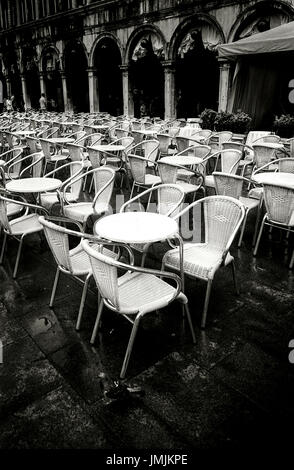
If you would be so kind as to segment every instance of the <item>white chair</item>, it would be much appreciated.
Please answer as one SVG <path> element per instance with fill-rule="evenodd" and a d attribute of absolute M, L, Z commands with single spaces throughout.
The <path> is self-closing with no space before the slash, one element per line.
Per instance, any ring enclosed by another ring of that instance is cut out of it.
<path fill-rule="evenodd" d="M 203 184 L 203 176 L 198 172 L 193 170 L 189 170 L 190 175 L 189 182 L 183 180 L 178 178 L 178 170 L 186 170 L 185 167 L 177 164 L 162 162 L 160 159 L 157 163 L 157 167 L 159 175 L 163 184 L 175 184 L 181 188 L 187 197 L 188 193 L 193 195 L 193 201 L 195 200 L 196 194 L 199 190 L 205 192 Z M 194 182 L 191 181 L 194 179 Z"/>
<path fill-rule="evenodd" d="M 87 238 L 92 240 L 92 248 L 98 250 L 99 239 L 87 234 L 70 230 L 58 224 L 63 224 L 68 223 L 68 220 L 61 218 L 44 218 L 43 216 L 39 218 L 39 222 L 43 228 L 47 241 L 57 265 L 56 273 L 52 289 L 49 307 L 53 308 L 57 288 L 60 275 L 62 273 L 70 275 L 83 284 L 83 288 L 76 325 L 76 330 L 80 329 L 81 322 L 85 303 L 88 286 L 92 273 L 89 257 L 83 249 L 81 243 L 82 238 Z M 73 237 L 79 239 L 79 243 L 73 248 L 69 248 L 69 237 Z M 116 257 L 116 254 L 112 251 L 105 249 L 104 253 L 111 257 Z M 82 277 L 86 277 L 84 282 Z"/>
<path fill-rule="evenodd" d="M 135 188 L 139 189 L 142 188 L 146 189 L 146 188 L 154 186 L 161 183 L 160 177 L 156 175 L 147 173 L 147 168 L 150 161 L 146 158 L 142 157 L 132 154 L 128 153 L 127 157 L 130 165 L 130 169 L 133 180 L 133 183 L 130 198 L 132 198 Z"/>
<path fill-rule="evenodd" d="M 141 320 L 146 314 L 165 307 L 175 300 L 179 300 L 183 305 L 188 320 L 194 344 L 196 341 L 192 323 L 188 307 L 188 302 L 186 297 L 181 291 L 181 281 L 179 277 L 174 274 L 166 272 L 137 267 L 117 261 L 99 252 L 92 248 L 87 240 L 82 241 L 83 248 L 90 258 L 93 275 L 102 298 L 102 300 L 99 305 L 98 312 L 90 344 L 94 344 L 98 330 L 103 309 L 104 306 L 126 317 L 133 325 L 120 374 L 121 379 L 125 378 L 126 371 L 128 366 L 138 328 Z M 176 282 L 176 288 L 165 281 L 164 278 Z M 125 273 L 119 277 L 118 269 L 122 269 Z"/>
<path fill-rule="evenodd" d="M 206 168 L 208 161 L 213 160 L 214 162 L 214 170 L 212 171 L 217 171 L 219 162 L 220 164 L 220 171 L 226 173 L 236 174 L 238 167 L 240 161 L 242 157 L 242 153 L 240 150 L 230 149 L 218 151 L 208 156 L 203 159 L 203 164 Z M 205 188 L 211 188 L 215 189 L 215 183 L 214 178 L 212 174 L 208 175 L 205 175 Z"/>
<path fill-rule="evenodd" d="M 46 178 L 53 176 L 54 178 L 59 172 L 69 171 L 70 175 L 62 184 L 58 191 L 53 191 L 42 193 L 40 195 L 40 204 L 44 207 L 49 211 L 51 211 L 54 205 L 60 203 L 59 195 L 61 190 L 66 186 L 68 191 L 66 196 L 68 201 L 72 202 L 78 200 L 81 192 L 82 186 L 82 181 L 77 178 L 83 171 L 84 167 L 82 162 L 70 162 L 55 169 L 45 175 Z"/>
<path fill-rule="evenodd" d="M 174 217 L 175 219 L 182 220 L 183 225 L 190 228 L 189 213 L 191 210 L 194 214 L 198 214 L 197 220 L 193 219 L 194 241 L 184 243 L 183 252 L 183 272 L 189 276 L 207 281 L 206 295 L 201 322 L 201 327 L 205 328 L 212 283 L 215 274 L 220 267 L 231 264 L 236 288 L 235 270 L 234 259 L 229 252 L 232 243 L 244 219 L 245 211 L 243 204 L 233 198 L 225 196 L 209 196 L 194 202 Z M 179 248 L 174 248 L 166 253 L 163 258 L 162 263 L 163 268 L 175 269 L 181 272 Z"/>
<path fill-rule="evenodd" d="M 288 231 L 287 234 L 294 231 L 294 188 L 272 184 L 267 184 L 263 183 L 263 194 L 266 210 L 260 229 L 255 247 L 253 253 L 254 256 L 256 256 L 259 246 L 264 227 L 266 225 Z M 292 269 L 294 262 L 294 249 L 292 255 L 288 269 Z"/>
<path fill-rule="evenodd" d="M 94 177 L 93 178 L 95 189 L 95 195 L 93 201 L 89 202 L 80 202 L 70 203 L 67 196 L 67 187 L 71 183 L 67 183 L 60 194 L 61 210 L 64 216 L 82 224 L 84 230 L 85 230 L 89 217 L 93 216 L 98 217 L 109 212 L 109 206 L 111 197 L 113 192 L 115 173 L 113 169 L 105 167 L 101 167 L 90 171 L 86 174 L 82 175 L 75 179 L 76 183 L 89 175 Z"/>
<path fill-rule="evenodd" d="M 0 258 L 0 262 L 2 265 L 6 245 L 7 237 L 11 237 L 17 240 L 19 243 L 13 274 L 13 278 L 15 279 L 17 274 L 24 238 L 30 234 L 42 231 L 42 227 L 39 222 L 39 215 L 36 213 L 28 213 L 29 209 L 37 210 L 41 211 L 46 214 L 47 212 L 44 208 L 18 200 L 12 199 L 4 196 L 0 194 L 0 223 L 3 229 L 4 233 Z M 22 216 L 9 220 L 10 216 L 8 210 L 9 204 L 18 205 L 28 209 Z"/>
<path fill-rule="evenodd" d="M 252 210 L 257 209 L 255 227 L 252 244 L 254 246 L 255 244 L 262 205 L 262 199 L 257 200 L 257 199 L 242 196 L 243 183 L 248 181 L 242 176 L 219 172 L 214 172 L 213 175 L 215 182 L 216 195 L 220 195 L 229 196 L 237 199 L 244 205 L 245 209 L 245 215 L 243 223 L 241 229 L 240 235 L 238 243 L 238 247 L 242 246 L 241 245 L 245 229 L 248 213 Z"/>

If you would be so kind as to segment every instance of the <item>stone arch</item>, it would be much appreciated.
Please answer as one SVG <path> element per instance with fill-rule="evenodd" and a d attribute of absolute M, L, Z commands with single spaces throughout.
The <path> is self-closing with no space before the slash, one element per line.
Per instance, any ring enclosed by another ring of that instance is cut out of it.
<path fill-rule="evenodd" d="M 269 1 L 265 0 L 254 4 L 248 7 L 240 13 L 233 25 L 229 33 L 227 42 L 232 42 L 239 39 L 242 31 L 247 26 L 264 17 L 269 17 L 279 13 L 285 17 L 288 21 L 294 18 L 294 8 L 287 3 L 279 1 Z M 270 27 L 278 26 L 278 24 L 274 24 Z"/>
<path fill-rule="evenodd" d="M 105 32 L 101 33 L 96 37 L 89 54 L 89 66 L 92 67 L 94 66 L 93 60 L 94 60 L 95 49 L 99 44 L 102 41 L 106 38 L 113 40 L 116 44 L 120 52 L 121 58 L 122 61 L 123 57 L 123 48 L 121 43 L 119 39 L 113 33 L 109 32 Z"/>
<path fill-rule="evenodd" d="M 47 101 L 47 109 L 50 111 L 60 111 L 64 109 L 63 91 L 62 87 L 61 72 L 61 54 L 58 48 L 54 44 L 50 44 L 43 48 L 40 55 L 39 64 L 40 75 Z"/>
<path fill-rule="evenodd" d="M 128 40 L 126 45 L 124 58 L 124 62 L 126 65 L 130 61 L 131 55 L 139 42 L 145 35 L 150 34 L 155 34 L 162 42 L 163 48 L 163 52 L 164 60 L 167 56 L 167 43 L 163 33 L 159 28 L 151 24 L 145 24 L 147 25 L 142 25 L 134 30 L 130 36 Z"/>
<path fill-rule="evenodd" d="M 177 27 L 171 39 L 169 50 L 169 59 L 173 62 L 175 69 L 175 83 L 176 113 L 177 117 L 181 118 L 196 117 L 206 108 L 218 109 L 219 87 L 219 67 L 217 57 L 217 45 L 223 43 L 225 38 L 223 31 L 218 22 L 211 16 L 204 14 L 198 14 L 185 20 Z"/>
<path fill-rule="evenodd" d="M 220 25 L 217 20 L 213 17 L 207 14 L 196 14 L 180 23 L 174 32 L 170 41 L 168 49 L 168 60 L 175 60 L 177 55 L 178 49 L 182 40 L 188 32 L 196 27 L 203 25 L 208 25 L 215 29 L 218 34 L 220 38 L 220 43 L 225 43 L 225 35 Z"/>
<path fill-rule="evenodd" d="M 122 79 L 121 67 L 122 63 L 122 57 L 120 44 L 112 33 L 99 35 L 91 50 L 90 63 L 93 67 L 94 79 L 93 77 L 94 96 L 100 111 L 109 113 L 116 116 L 122 114 L 123 110 Z"/>
<path fill-rule="evenodd" d="M 164 36 L 158 28 L 152 25 L 146 24 L 134 30 L 127 43 L 124 60 L 126 65 L 128 65 L 129 75 L 129 92 L 131 112 L 136 117 L 150 116 L 153 117 L 164 117 L 164 71 L 162 62 L 166 59 L 167 44 Z"/>
<path fill-rule="evenodd" d="M 65 44 L 62 60 L 62 70 L 66 73 L 66 77 L 68 96 L 68 109 L 72 110 L 75 112 L 89 112 L 89 90 L 88 81 L 89 55 L 87 52 L 85 44 L 79 40 L 71 40 Z"/>

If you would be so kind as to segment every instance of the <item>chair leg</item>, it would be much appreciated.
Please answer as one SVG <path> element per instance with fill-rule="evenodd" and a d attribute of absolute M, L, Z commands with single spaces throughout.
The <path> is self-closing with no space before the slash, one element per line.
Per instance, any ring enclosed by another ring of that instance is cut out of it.
<path fill-rule="evenodd" d="M 256 256 L 260 241 L 264 226 L 266 218 L 266 215 L 265 215 L 262 222 L 257 239 L 253 253 L 253 256 Z"/>
<path fill-rule="evenodd" d="M 211 290 L 212 285 L 212 281 L 213 280 L 209 279 L 207 285 L 205 300 L 202 316 L 201 323 L 201 328 L 203 328 L 204 330 L 206 323 L 207 313 L 209 302 Z"/>
<path fill-rule="evenodd" d="M 260 202 L 257 211 L 255 226 L 254 234 L 252 244 L 253 248 L 255 245 L 258 231 L 258 227 L 261 214 L 262 207 L 263 201 L 262 197 L 260 200 Z"/>
<path fill-rule="evenodd" d="M 132 199 L 135 185 L 134 181 L 133 183 L 131 191 L 130 198 L 131 199 Z"/>
<path fill-rule="evenodd" d="M 51 309 L 53 306 L 54 300 L 58 283 L 60 272 L 59 267 L 57 267 L 56 273 L 52 290 L 49 306 Z"/>
<path fill-rule="evenodd" d="M 189 309 L 188 303 L 187 302 L 184 306 L 190 329 L 192 337 L 193 343 L 194 344 L 196 344 L 196 339 L 194 330 L 193 326 Z"/>
<path fill-rule="evenodd" d="M 19 263 L 22 247 L 24 236 L 25 235 L 23 235 L 20 240 L 18 249 L 17 254 L 15 265 L 13 273 L 13 279 L 15 279 L 17 274 Z"/>
<path fill-rule="evenodd" d="M 98 311 L 94 327 L 91 338 L 90 343 L 93 344 L 95 343 L 95 341 L 98 330 L 101 317 L 104 305 L 103 299 L 101 299 L 99 303 Z"/>
<path fill-rule="evenodd" d="M 231 263 L 232 275 L 235 288 L 237 296 L 238 295 L 240 294 L 240 293 L 237 281 L 236 272 L 235 262 L 233 260 Z"/>
<path fill-rule="evenodd" d="M 292 257 L 289 265 L 289 269 L 292 269 L 294 264 L 294 251 L 293 249 Z"/>
<path fill-rule="evenodd" d="M 248 213 L 248 211 L 246 208 L 245 215 L 242 225 L 241 230 L 241 231 L 238 243 L 238 249 L 241 245 L 245 229 Z"/>
<path fill-rule="evenodd" d="M 124 379 L 128 365 L 134 342 L 137 332 L 141 317 L 139 316 L 141 315 L 137 315 L 136 319 L 135 319 L 131 333 L 128 344 L 127 348 L 122 367 L 120 374 L 120 379 Z"/>
<path fill-rule="evenodd" d="M 77 332 L 80 328 L 81 321 L 83 313 L 84 307 L 85 302 L 87 293 L 88 286 L 92 273 L 88 274 L 84 283 L 81 300 L 79 310 L 76 326 L 76 327 Z"/>
<path fill-rule="evenodd" d="M 0 258 L 0 262 L 2 265 L 5 249 L 7 240 L 7 236 L 6 232 L 4 232 L 4 236 L 2 246 Z"/>

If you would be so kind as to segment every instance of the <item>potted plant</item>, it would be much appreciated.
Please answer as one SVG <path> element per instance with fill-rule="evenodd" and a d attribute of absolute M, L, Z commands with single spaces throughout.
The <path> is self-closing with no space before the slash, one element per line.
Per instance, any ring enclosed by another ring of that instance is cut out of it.
<path fill-rule="evenodd" d="M 233 115 L 232 122 L 232 127 L 231 131 L 235 134 L 247 134 L 249 131 L 251 126 L 252 118 L 247 114 L 243 112 L 239 111 Z"/>
<path fill-rule="evenodd" d="M 234 115 L 231 113 L 220 111 L 222 112 L 217 113 L 217 115 L 214 122 L 214 130 L 218 132 L 223 131 L 232 131 L 233 133 L 232 127 L 233 129 L 233 123 Z"/>
<path fill-rule="evenodd" d="M 209 129 L 213 131 L 214 129 L 214 125 L 215 119 L 217 115 L 217 112 L 211 109 L 206 109 L 200 114 L 201 124 L 202 129 Z"/>
<path fill-rule="evenodd" d="M 283 138 L 290 138 L 294 136 L 294 116 L 293 116 L 289 114 L 284 114 L 280 116 L 276 116 L 273 125 L 273 129 L 276 134 Z"/>

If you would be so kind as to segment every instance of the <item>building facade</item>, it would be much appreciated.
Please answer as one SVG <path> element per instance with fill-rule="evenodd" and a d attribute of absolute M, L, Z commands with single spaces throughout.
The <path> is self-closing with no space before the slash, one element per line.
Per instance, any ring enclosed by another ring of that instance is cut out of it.
<path fill-rule="evenodd" d="M 82 112 L 106 111 L 114 115 L 126 114 L 138 117 L 144 114 L 168 118 L 197 116 L 204 108 L 226 110 L 230 96 L 230 82 L 235 65 L 218 60 L 216 45 L 233 41 L 276 26 L 294 20 L 294 0 L 276 1 L 190 0 L 0 0 L 0 84 L 1 98 L 13 95 L 18 109 L 38 108 L 40 94 L 45 92 L 49 109 Z"/>

